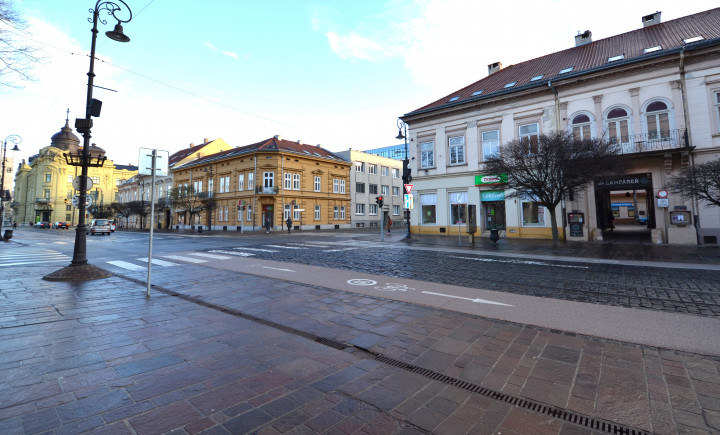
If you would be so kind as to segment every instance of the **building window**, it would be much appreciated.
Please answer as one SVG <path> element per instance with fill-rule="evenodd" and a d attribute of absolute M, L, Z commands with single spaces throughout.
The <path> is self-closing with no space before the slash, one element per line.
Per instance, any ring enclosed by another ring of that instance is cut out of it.
<path fill-rule="evenodd" d="M 196 194 L 202 192 L 202 184 L 203 186 L 202 180 L 198 180 L 194 182 L 194 191 Z"/>
<path fill-rule="evenodd" d="M 389 195 L 389 186 L 387 185 L 382 185 L 381 187 L 381 191 L 382 195 Z"/>
<path fill-rule="evenodd" d="M 582 113 L 577 115 L 572 118 L 571 123 L 572 132 L 574 139 L 579 141 L 586 140 L 591 138 L 591 121 L 590 117 L 586 114 Z"/>
<path fill-rule="evenodd" d="M 338 193 L 339 191 L 339 179 L 333 179 L 333 193 Z"/>
<path fill-rule="evenodd" d="M 720 128 L 720 91 L 714 93 L 714 110 L 717 123 L 718 127 Z"/>
<path fill-rule="evenodd" d="M 230 192 L 230 176 L 219 177 L 220 184 L 220 188 L 219 193 L 225 193 Z"/>
<path fill-rule="evenodd" d="M 66 211 L 72 211 L 72 205 L 68 204 L 67 206 L 66 204 Z M 71 219 L 68 216 L 67 220 Z"/>
<path fill-rule="evenodd" d="M 493 130 L 491 131 L 483 132 L 481 136 L 482 136 L 482 143 L 483 159 L 487 160 L 492 157 L 495 157 L 499 155 L 499 130 Z"/>
<path fill-rule="evenodd" d="M 100 177 L 98 176 L 94 176 L 96 177 L 91 177 L 91 178 L 93 181 L 94 186 L 98 186 L 100 183 Z"/>
<path fill-rule="evenodd" d="M 399 187 L 395 186 L 392 189 L 392 196 L 399 196 Z"/>
<path fill-rule="evenodd" d="M 263 186 L 266 187 L 274 187 L 274 172 L 264 172 L 263 175 Z"/>
<path fill-rule="evenodd" d="M 286 190 L 290 190 L 292 187 L 292 174 L 286 172 L 285 174 L 284 172 L 284 184 L 283 188 Z"/>
<path fill-rule="evenodd" d="M 249 174 L 248 172 L 247 183 L 248 190 L 253 190 L 254 188 L 254 172 L 250 172 Z"/>
<path fill-rule="evenodd" d="M 291 204 L 284 204 L 283 220 L 285 221 L 286 220 L 291 217 Z"/>
<path fill-rule="evenodd" d="M 293 207 L 293 219 L 297 221 L 301 220 L 300 219 L 300 208 L 299 204 L 295 204 Z"/>
<path fill-rule="evenodd" d="M 314 191 L 316 192 L 320 192 L 321 190 L 321 177 L 319 176 L 315 176 L 314 179 Z"/>
<path fill-rule="evenodd" d="M 364 171 L 364 162 L 355 162 L 355 164 L 356 172 L 361 173 L 365 172 Z"/>
<path fill-rule="evenodd" d="M 346 185 L 345 180 L 339 180 L 340 182 L 340 193 L 342 194 L 346 193 Z"/>
<path fill-rule="evenodd" d="M 519 125 L 519 138 L 523 145 L 526 152 L 530 154 L 535 154 L 538 152 L 539 134 L 539 123 L 531 123 L 533 124 Z"/>
<path fill-rule="evenodd" d="M 238 175 L 238 191 L 243 191 L 244 189 L 244 174 L 242 173 Z"/>
<path fill-rule="evenodd" d="M 625 144 L 629 142 L 629 119 L 628 112 L 622 108 L 612 108 L 607 115 L 607 125 L 608 139 L 613 143 L 618 143 Z"/>
<path fill-rule="evenodd" d="M 333 211 L 333 218 L 334 220 L 338 220 L 339 218 L 339 208 L 338 206 L 334 206 Z"/>
<path fill-rule="evenodd" d="M 434 161 L 434 141 L 428 141 L 420 143 L 421 161 L 421 168 L 432 168 L 435 166 Z"/>
<path fill-rule="evenodd" d="M 449 138 L 448 143 L 449 144 L 450 162 L 451 165 L 464 164 L 465 162 L 465 136 L 455 136 Z"/>
<path fill-rule="evenodd" d="M 661 101 L 653 101 L 646 107 L 646 116 L 648 137 L 650 140 L 657 139 L 664 139 L 670 137 L 669 132 L 670 128 L 669 121 L 669 110 L 667 105 Z"/>
<path fill-rule="evenodd" d="M 368 214 L 371 215 L 377 215 L 378 213 L 378 208 L 377 204 L 369 204 L 369 209 Z"/>
<path fill-rule="evenodd" d="M 368 173 L 374 175 L 378 174 L 377 173 L 377 165 L 375 164 L 369 164 L 368 167 Z"/>
<path fill-rule="evenodd" d="M 365 204 L 358 204 L 360 203 L 356 204 L 356 215 L 364 215 L 365 213 Z"/>
<path fill-rule="evenodd" d="M 293 190 L 300 190 L 300 174 L 293 174 Z"/>
<path fill-rule="evenodd" d="M 365 183 L 356 183 L 356 193 L 365 193 Z"/>
<path fill-rule="evenodd" d="M 545 208 L 541 206 L 539 202 L 531 201 L 522 201 L 522 217 L 524 226 L 543 226 L 545 223 L 544 218 L 545 212 Z"/>
<path fill-rule="evenodd" d="M 450 207 L 451 217 L 451 223 L 458 225 L 465 223 L 467 200 L 468 196 L 467 192 L 458 192 L 456 193 L 450 193 L 449 196 Z"/>
<path fill-rule="evenodd" d="M 420 194 L 421 211 L 422 215 L 421 220 L 422 224 L 427 225 L 432 225 L 436 224 L 436 216 L 437 194 L 433 193 L 434 194 Z"/>
<path fill-rule="evenodd" d="M 211 197 L 214 190 L 214 178 L 210 178 L 208 181 L 208 190 L 210 194 Z"/>
<path fill-rule="evenodd" d="M 50 183 L 52 178 L 50 173 L 46 173 L 45 176 L 45 183 Z"/>
<path fill-rule="evenodd" d="M 392 178 L 399 178 L 399 169 L 397 168 L 392 168 Z"/>
<path fill-rule="evenodd" d="M 389 174 L 389 168 L 385 166 L 381 166 L 381 176 L 388 176 Z"/>
<path fill-rule="evenodd" d="M 378 186 L 375 184 L 369 184 L 369 194 L 373 195 L 378 193 Z"/>
<path fill-rule="evenodd" d="M 50 190 L 48 189 L 44 189 L 44 199 L 50 199 Z"/>
<path fill-rule="evenodd" d="M 340 206 L 340 220 L 345 220 L 345 208 L 344 206 Z"/>
<path fill-rule="evenodd" d="M 73 175 L 68 175 L 68 181 L 66 182 L 71 183 L 73 182 Z M 117 180 L 118 182 L 115 184 L 119 184 L 119 182 L 121 180 Z"/>
<path fill-rule="evenodd" d="M 321 218 L 321 206 L 319 205 L 315 205 L 314 208 L 314 220 L 320 220 Z"/>
<path fill-rule="evenodd" d="M 246 208 L 246 219 L 247 221 L 251 221 L 252 219 L 252 205 L 247 205 Z"/>
<path fill-rule="evenodd" d="M 393 215 L 399 215 L 400 213 L 400 206 L 398 205 L 393 205 Z"/>

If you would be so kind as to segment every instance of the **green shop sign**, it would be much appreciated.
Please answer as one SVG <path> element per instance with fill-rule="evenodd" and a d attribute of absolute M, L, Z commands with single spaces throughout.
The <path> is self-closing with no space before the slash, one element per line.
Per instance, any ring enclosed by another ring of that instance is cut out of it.
<path fill-rule="evenodd" d="M 505 192 L 503 191 L 482 191 L 480 192 L 481 196 L 481 201 L 485 202 L 500 201 L 504 201 L 505 199 Z"/>
<path fill-rule="evenodd" d="M 475 175 L 475 185 L 477 186 L 499 184 L 503 184 L 507 183 L 508 179 L 507 174 L 503 173 L 502 174 L 488 175 Z"/>

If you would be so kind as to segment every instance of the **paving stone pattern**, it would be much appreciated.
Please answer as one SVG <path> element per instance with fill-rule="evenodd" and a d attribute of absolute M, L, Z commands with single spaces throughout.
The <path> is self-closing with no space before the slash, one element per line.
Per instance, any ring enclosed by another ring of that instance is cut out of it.
<path fill-rule="evenodd" d="M 119 277 L 81 283 L 46 282 L 39 279 L 40 268 L 7 271 L 0 281 L 0 434 L 69 433 L 147 434 L 162 433 L 297 433 L 360 434 L 415 433 L 592 434 L 588 429 L 503 403 L 363 357 L 362 353 L 334 349 L 295 334 L 156 291 L 146 300 L 144 286 Z M 155 271 L 153 282 L 164 288 L 314 334 L 349 343 L 487 387 L 657 433 L 712 433 L 720 430 L 720 362 L 714 359 L 571 336 L 403 303 L 192 265 Z M 128 278 L 145 279 L 141 272 L 127 272 Z"/>
<path fill-rule="evenodd" d="M 264 245 L 248 246 L 263 249 L 250 251 L 257 258 L 306 264 L 432 282 L 550 298 L 608 305 L 692 314 L 711 317 L 720 317 L 720 270 L 694 270 L 611 264 L 574 263 L 546 260 L 531 260 L 483 255 L 471 252 L 457 253 L 423 250 L 359 248 L 346 251 L 330 252 L 312 247 L 295 249 L 290 253 L 286 250 L 268 248 Z M 224 251 L 235 249 L 241 253 L 244 247 L 228 246 Z"/>

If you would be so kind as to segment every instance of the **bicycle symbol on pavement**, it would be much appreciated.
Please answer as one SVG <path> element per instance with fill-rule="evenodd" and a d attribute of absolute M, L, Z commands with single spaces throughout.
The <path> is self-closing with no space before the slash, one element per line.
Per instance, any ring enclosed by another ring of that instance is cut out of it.
<path fill-rule="evenodd" d="M 352 279 L 347 281 L 347 283 L 351 285 L 364 286 L 372 286 L 376 284 L 377 284 L 377 282 L 373 280 L 367 279 Z"/>

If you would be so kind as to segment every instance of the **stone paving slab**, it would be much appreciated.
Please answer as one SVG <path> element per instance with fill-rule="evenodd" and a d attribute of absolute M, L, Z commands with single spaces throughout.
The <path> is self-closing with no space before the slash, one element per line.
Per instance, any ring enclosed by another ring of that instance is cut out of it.
<path fill-rule="evenodd" d="M 233 315 L 235 310 L 309 333 L 347 343 L 493 389 L 657 433 L 712 433 L 720 429 L 720 363 L 714 359 L 573 336 L 408 304 L 197 266 L 183 266 L 182 271 L 154 272 L 154 284 L 207 303 L 232 309 L 226 312 L 157 291 L 147 300 L 144 286 L 118 277 L 75 284 L 40 281 L 39 267 L 11 270 L 0 277 L 0 294 L 4 307 L 0 316 L 0 433 L 193 433 L 422 433 L 585 434 L 598 433 L 562 420 L 526 410 L 371 359 L 356 351 L 334 349 L 284 329 Z M 49 309 L 55 314 L 47 318 L 17 317 L 12 313 Z M 144 279 L 143 273 L 128 273 L 129 278 Z"/>

